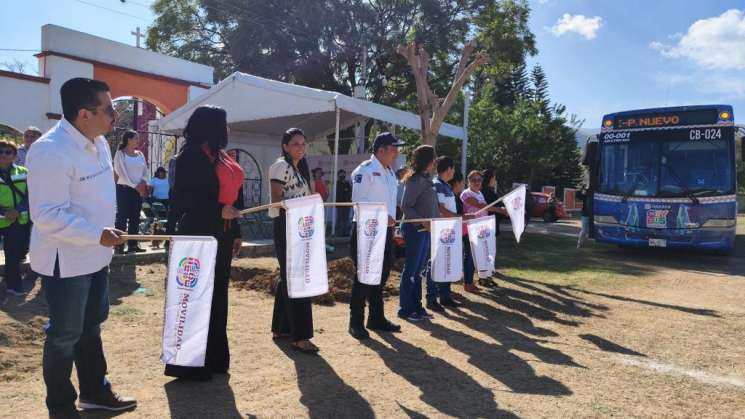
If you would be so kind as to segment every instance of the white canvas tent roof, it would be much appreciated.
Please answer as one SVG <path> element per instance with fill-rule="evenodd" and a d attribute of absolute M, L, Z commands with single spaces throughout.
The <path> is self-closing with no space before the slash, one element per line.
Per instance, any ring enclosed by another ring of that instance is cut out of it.
<path fill-rule="evenodd" d="M 374 119 L 410 129 L 419 130 L 421 126 L 419 115 L 334 92 L 306 87 L 267 79 L 243 73 L 235 72 L 207 91 L 155 123 L 160 132 L 180 134 L 193 110 L 202 105 L 208 104 L 220 106 L 228 111 L 228 122 L 232 130 L 242 132 L 268 134 L 280 137 L 287 128 L 296 127 L 303 129 L 310 139 L 335 132 L 336 109 L 340 111 L 339 124 L 342 129 L 353 125 L 363 119 Z M 440 135 L 463 140 L 465 136 L 464 128 L 449 124 L 443 124 Z"/>

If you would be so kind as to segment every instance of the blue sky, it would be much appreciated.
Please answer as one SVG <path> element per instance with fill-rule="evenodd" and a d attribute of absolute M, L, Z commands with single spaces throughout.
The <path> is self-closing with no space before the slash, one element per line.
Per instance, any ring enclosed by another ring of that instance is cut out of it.
<path fill-rule="evenodd" d="M 536 37 L 539 54 L 529 62 L 542 64 L 548 76 L 552 99 L 567 106 L 568 112 L 586 120 L 584 128 L 599 128 L 603 113 L 649 107 L 715 103 L 732 104 L 737 121 L 744 120 L 745 102 L 745 1 L 725 0 L 626 0 L 622 1 L 600 0 L 531 0 L 532 12 L 530 26 Z"/>
<path fill-rule="evenodd" d="M 622 0 L 530 0 L 532 11 L 530 25 L 536 37 L 539 53 L 530 63 L 541 63 L 548 76 L 552 100 L 567 105 L 568 112 L 586 120 L 584 128 L 597 128 L 604 113 L 646 107 L 714 103 L 733 104 L 737 120 L 740 112 L 745 112 L 745 0 Z M 0 16 L 0 49 L 38 49 L 40 45 L 40 26 L 52 23 L 134 45 L 134 36 L 129 33 L 139 26 L 144 30 L 154 17 L 148 6 L 151 0 L 55 0 L 4 0 L 5 10 Z M 0 63 L 18 60 L 26 65 L 26 72 L 32 73 L 37 69 L 33 51 L 0 51 Z"/>

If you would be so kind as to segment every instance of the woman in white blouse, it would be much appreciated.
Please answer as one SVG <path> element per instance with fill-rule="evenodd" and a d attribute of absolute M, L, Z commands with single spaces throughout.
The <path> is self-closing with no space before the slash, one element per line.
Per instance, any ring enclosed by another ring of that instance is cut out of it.
<path fill-rule="evenodd" d="M 140 215 L 143 199 L 147 195 L 148 187 L 147 164 L 143 153 L 138 150 L 141 142 L 136 131 L 130 130 L 123 135 L 121 143 L 114 157 L 114 170 L 117 180 L 116 190 L 117 204 L 115 227 L 130 234 L 137 234 L 139 231 Z M 129 241 L 128 246 L 128 253 L 135 252 L 144 252 L 135 241 Z M 116 248 L 116 253 L 123 253 L 124 249 L 120 246 Z"/>
<path fill-rule="evenodd" d="M 313 326 L 311 298 L 289 298 L 287 288 L 286 265 L 286 223 L 284 209 L 273 208 L 268 212 L 274 221 L 274 242 L 276 254 L 280 268 L 280 280 L 277 285 L 272 322 L 272 328 L 273 340 L 287 338 L 292 340 L 292 348 L 301 352 L 310 353 L 318 352 L 318 348 L 310 340 L 313 336 Z M 312 193 L 308 163 L 305 158 L 306 144 L 306 138 L 302 130 L 294 127 L 285 132 L 282 139 L 282 156 L 269 168 L 269 177 L 271 188 L 271 202 L 280 202 L 284 200 L 306 196 Z"/>

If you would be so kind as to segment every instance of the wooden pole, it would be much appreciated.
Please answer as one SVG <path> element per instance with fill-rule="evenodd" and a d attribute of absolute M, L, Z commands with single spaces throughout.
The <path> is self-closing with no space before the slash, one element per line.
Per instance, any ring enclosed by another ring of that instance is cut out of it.
<path fill-rule="evenodd" d="M 141 241 L 163 241 L 170 240 L 176 236 L 172 235 L 133 235 L 125 234 L 121 236 L 124 240 Z"/>

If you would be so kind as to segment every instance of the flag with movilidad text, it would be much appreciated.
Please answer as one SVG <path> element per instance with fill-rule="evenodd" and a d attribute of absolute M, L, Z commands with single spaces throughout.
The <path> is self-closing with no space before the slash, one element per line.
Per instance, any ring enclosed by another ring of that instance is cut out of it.
<path fill-rule="evenodd" d="M 432 280 L 435 282 L 456 282 L 463 278 L 462 219 L 458 217 L 456 218 L 448 218 L 434 219 L 430 221 L 431 241 L 431 266 Z"/>
<path fill-rule="evenodd" d="M 468 231 L 468 235 L 472 258 L 479 278 L 489 278 L 493 273 L 495 268 L 496 248 L 496 219 L 492 215 L 466 221 Z"/>
<path fill-rule="evenodd" d="M 328 274 L 325 241 L 324 204 L 319 194 L 309 196 L 286 200 L 284 204 L 286 211 L 286 267 L 288 294 L 289 298 L 304 298 L 318 296 L 328 292 Z"/>
<path fill-rule="evenodd" d="M 174 236 L 170 243 L 170 254 L 168 268 L 161 361 L 168 364 L 192 367 L 204 366 L 214 282 L 215 265 L 217 250 L 217 242 L 213 237 L 191 236 Z"/>

